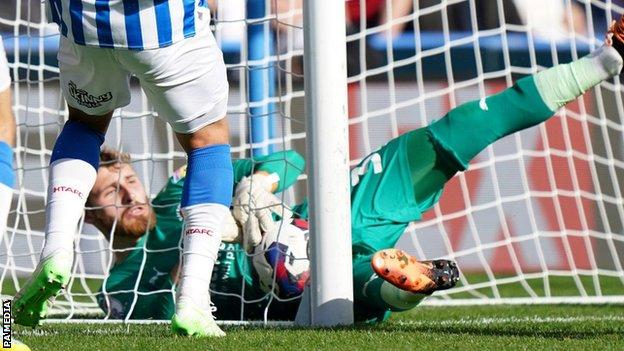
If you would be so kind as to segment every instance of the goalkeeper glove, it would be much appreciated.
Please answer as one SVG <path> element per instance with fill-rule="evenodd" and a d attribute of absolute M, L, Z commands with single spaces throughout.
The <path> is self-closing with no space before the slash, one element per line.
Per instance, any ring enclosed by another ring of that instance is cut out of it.
<path fill-rule="evenodd" d="M 274 213 L 285 219 L 292 218 L 292 213 L 287 207 L 283 205 L 281 199 L 274 195 L 271 191 L 274 183 L 280 180 L 275 175 L 256 174 L 243 178 L 237 185 L 233 201 L 233 217 L 243 230 L 243 246 L 248 252 L 252 252 L 253 248 L 260 243 L 263 234 L 274 229 L 276 225 L 272 215 Z"/>
<path fill-rule="evenodd" d="M 222 242 L 235 243 L 242 243 L 242 231 L 240 227 L 237 223 L 233 216 L 231 211 L 228 211 L 228 213 L 224 219 L 223 229 L 222 236 Z"/>

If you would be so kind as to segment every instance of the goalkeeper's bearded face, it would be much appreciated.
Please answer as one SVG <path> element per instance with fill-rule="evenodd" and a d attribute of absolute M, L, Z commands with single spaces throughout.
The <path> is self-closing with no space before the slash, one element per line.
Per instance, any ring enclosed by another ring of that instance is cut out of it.
<path fill-rule="evenodd" d="M 128 163 L 117 163 L 111 165 L 101 166 L 98 171 L 96 181 L 87 201 L 87 207 L 92 208 L 86 213 L 85 221 L 94 225 L 109 239 L 111 232 L 115 227 L 115 236 L 140 237 L 149 229 L 153 229 L 156 223 L 156 217 L 154 211 L 149 202 L 146 192 L 135 171 Z"/>

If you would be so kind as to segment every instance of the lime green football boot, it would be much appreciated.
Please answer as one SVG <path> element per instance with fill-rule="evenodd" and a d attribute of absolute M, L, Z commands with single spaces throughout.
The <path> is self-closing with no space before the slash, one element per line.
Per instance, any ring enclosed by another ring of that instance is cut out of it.
<path fill-rule="evenodd" d="M 34 327 L 39 325 L 41 319 L 46 318 L 47 310 L 52 301 L 66 286 L 70 279 L 73 260 L 73 255 L 60 251 L 40 261 L 36 269 L 31 277 L 17 294 L 13 302 L 13 316 L 15 323 L 26 326 Z"/>
<path fill-rule="evenodd" d="M 206 310 L 199 307 L 194 302 L 187 298 L 181 297 L 177 303 L 176 308 L 176 312 L 173 317 L 171 323 L 172 330 L 175 334 L 187 336 L 202 337 L 221 337 L 226 335 L 216 323 L 210 310 Z"/>

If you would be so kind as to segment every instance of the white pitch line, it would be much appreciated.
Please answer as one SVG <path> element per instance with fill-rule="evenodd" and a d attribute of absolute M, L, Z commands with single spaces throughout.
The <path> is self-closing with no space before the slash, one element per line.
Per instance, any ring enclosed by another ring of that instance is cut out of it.
<path fill-rule="evenodd" d="M 396 321 L 394 322 L 400 325 L 407 325 L 428 326 L 433 324 L 438 325 L 446 325 L 450 326 L 457 325 L 486 325 L 497 324 L 520 323 L 564 323 L 587 322 L 624 322 L 624 316 L 612 316 L 588 316 L 566 317 L 544 317 L 538 316 L 516 317 L 494 317 L 470 319 L 449 319 L 436 321 L 432 320 L 424 321 Z"/>
<path fill-rule="evenodd" d="M 170 324 L 170 320 L 131 320 L 109 319 L 47 319 L 40 322 L 43 324 L 88 324 L 111 325 L 143 325 L 148 324 L 165 325 Z M 221 326 L 242 326 L 265 327 L 270 328 L 277 327 L 281 328 L 286 327 L 291 327 L 295 324 L 291 321 L 243 321 L 217 320 L 216 323 Z"/>

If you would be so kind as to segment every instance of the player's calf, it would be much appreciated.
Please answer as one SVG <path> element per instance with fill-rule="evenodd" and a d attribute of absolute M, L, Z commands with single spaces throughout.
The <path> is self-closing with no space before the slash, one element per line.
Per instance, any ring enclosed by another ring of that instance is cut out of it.
<path fill-rule="evenodd" d="M 423 294 L 430 294 L 438 290 L 442 290 L 451 288 L 455 286 L 459 278 L 459 272 L 455 262 L 448 260 L 442 260 L 420 261 L 401 250 L 397 249 L 387 249 L 379 251 L 372 257 L 371 262 L 373 269 L 378 276 L 400 289 L 414 293 Z"/>

